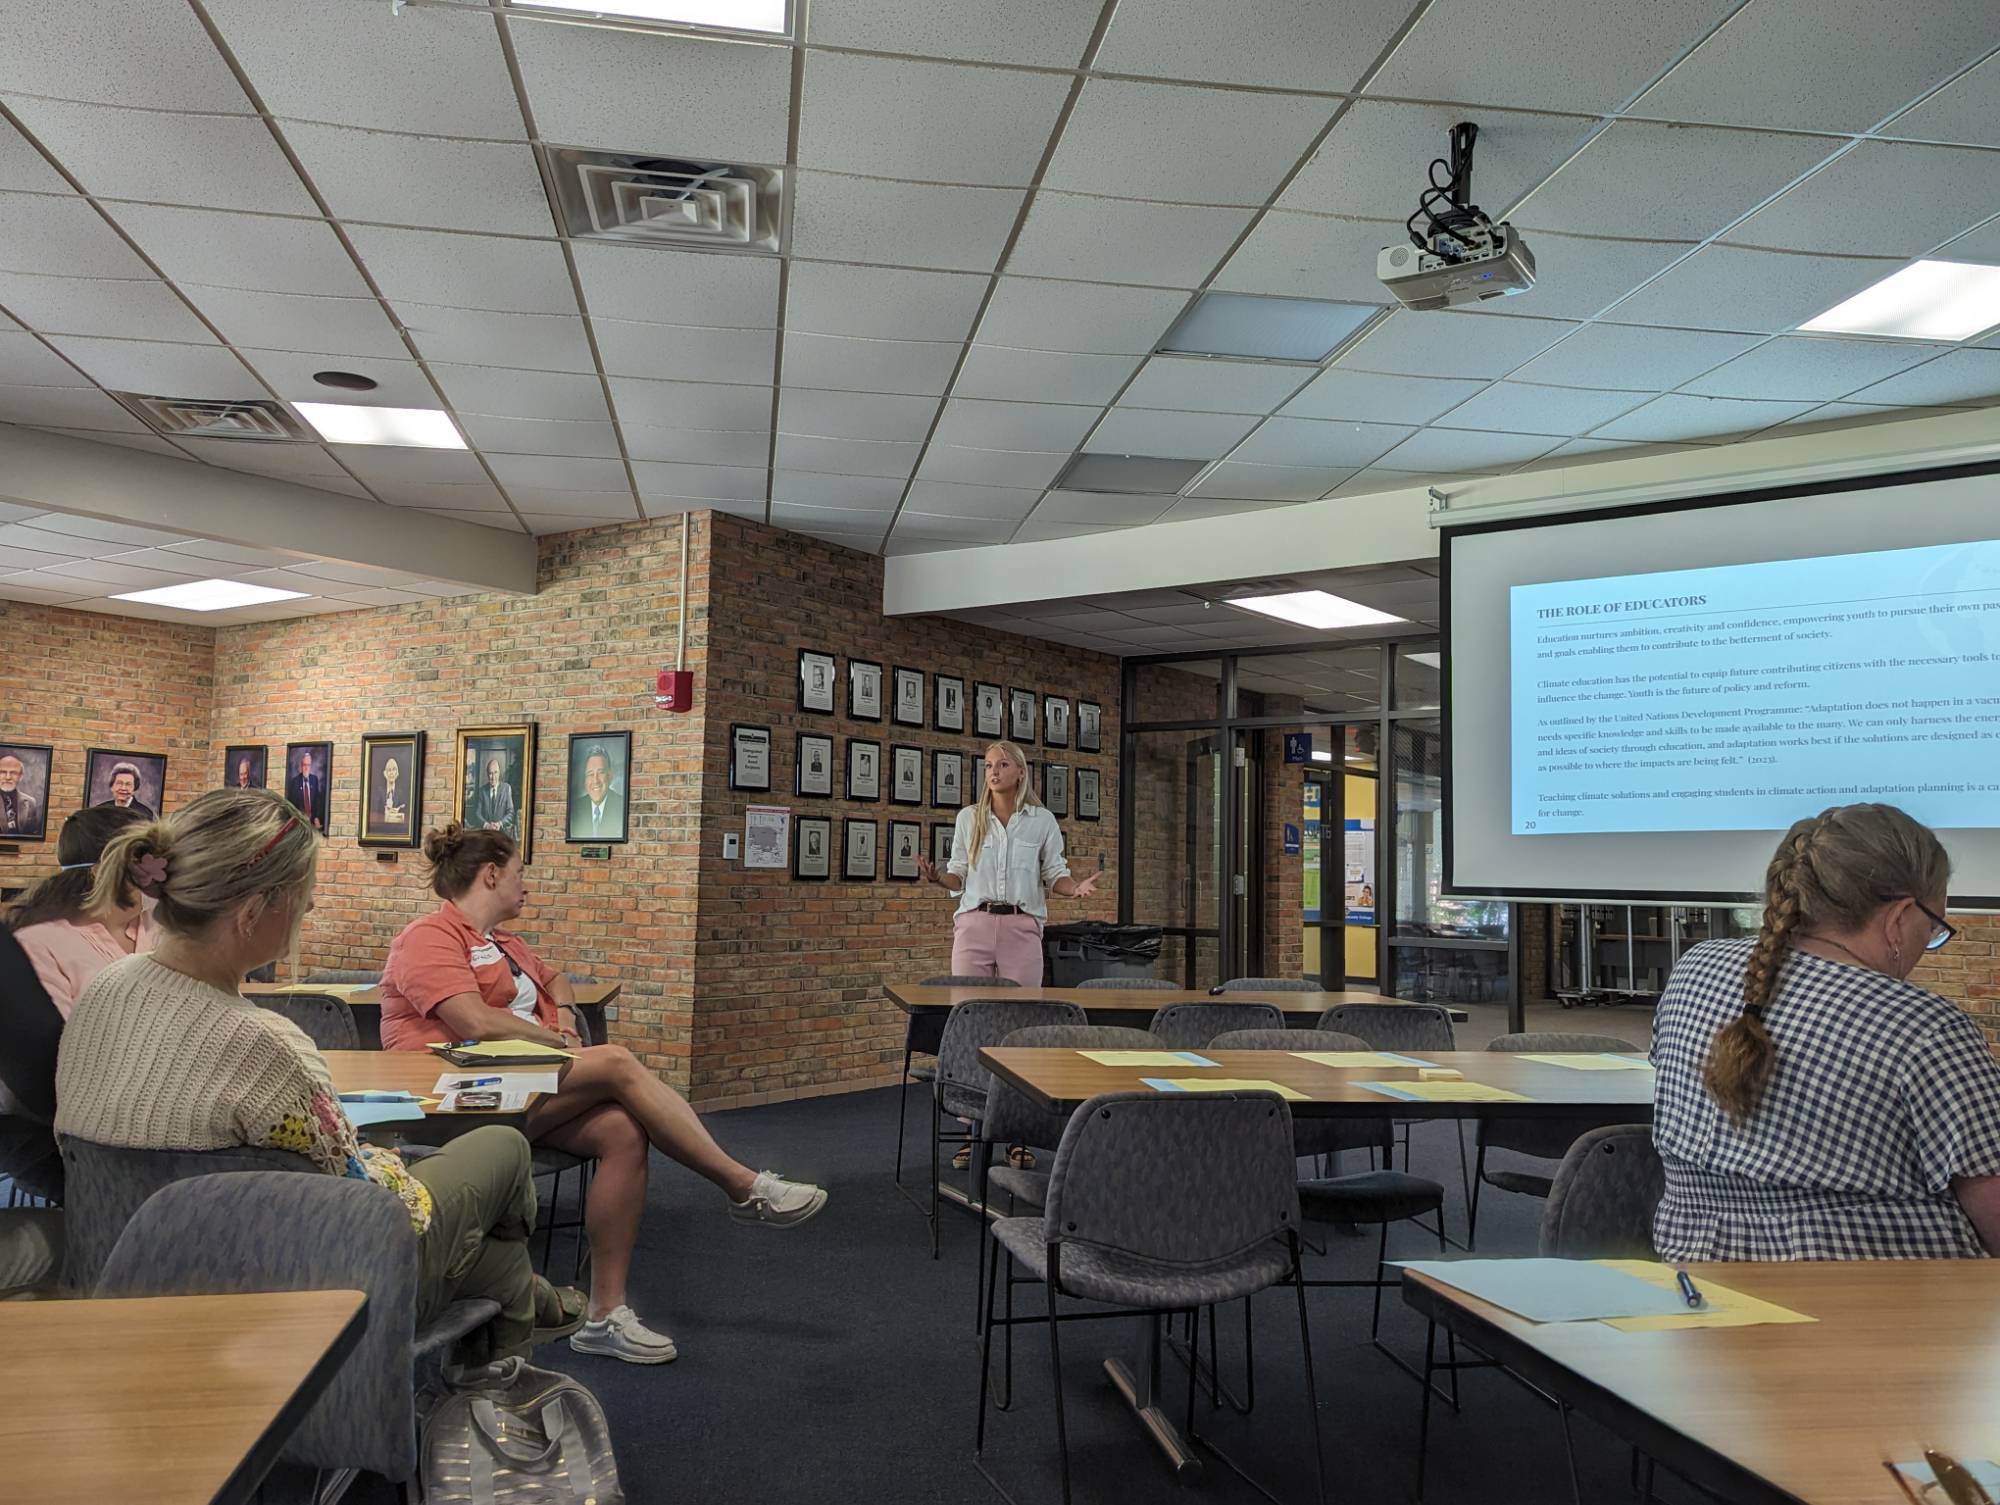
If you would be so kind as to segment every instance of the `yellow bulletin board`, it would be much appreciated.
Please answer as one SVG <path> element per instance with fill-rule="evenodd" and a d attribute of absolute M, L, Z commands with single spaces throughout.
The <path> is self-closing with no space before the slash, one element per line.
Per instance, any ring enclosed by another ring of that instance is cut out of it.
<path fill-rule="evenodd" d="M 1376 923 L 1349 920 L 1344 932 L 1345 936 L 1347 976 L 1359 978 L 1373 978 L 1376 971 Z M 1360 821 L 1372 842 L 1376 817 L 1376 778 L 1347 772 L 1343 778 L 1346 821 Z"/>

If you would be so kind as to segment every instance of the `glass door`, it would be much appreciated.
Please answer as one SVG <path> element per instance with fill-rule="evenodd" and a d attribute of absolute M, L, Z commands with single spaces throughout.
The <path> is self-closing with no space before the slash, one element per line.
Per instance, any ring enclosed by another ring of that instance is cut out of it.
<path fill-rule="evenodd" d="M 1228 789 L 1220 741 L 1212 729 L 1138 732 L 1129 737 L 1132 760 L 1127 774 L 1133 803 L 1129 872 L 1132 923 L 1161 927 L 1162 949 L 1158 975 L 1171 986 L 1206 987 L 1222 980 L 1220 896 L 1225 887 L 1223 801 Z"/>

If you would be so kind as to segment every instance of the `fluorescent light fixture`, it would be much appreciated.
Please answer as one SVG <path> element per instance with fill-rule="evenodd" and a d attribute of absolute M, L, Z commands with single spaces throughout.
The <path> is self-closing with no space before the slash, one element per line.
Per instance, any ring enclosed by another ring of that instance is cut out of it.
<path fill-rule="evenodd" d="M 1313 590 L 1264 596 L 1229 598 L 1224 604 L 1316 630 L 1328 630 L 1393 623 L 1404 619 L 1322 591 Z"/>
<path fill-rule="evenodd" d="M 465 450 L 468 446 L 447 414 L 437 410 L 295 401 L 291 405 L 326 442 Z"/>
<path fill-rule="evenodd" d="M 2000 323 L 2000 267 L 1939 260 L 1920 260 L 1870 286 L 1803 325 L 1802 331 L 1853 334 L 1924 340 L 1960 341 Z"/>
<path fill-rule="evenodd" d="M 113 595 L 110 599 L 202 612 L 215 611 L 287 600 L 303 599 L 307 593 L 279 589 L 220 579 L 209 579 L 155 589 Z"/>
<path fill-rule="evenodd" d="M 1333 763 L 1333 754 L 1329 751 L 1312 750 L 1311 755 L 1312 762 Z"/>
<path fill-rule="evenodd" d="M 1421 664 L 1434 669 L 1441 669 L 1441 652 L 1413 652 L 1403 655 L 1411 662 Z"/>
<path fill-rule="evenodd" d="M 1320 362 L 1382 310 L 1375 304 L 1356 304 L 1212 292 L 1204 294 L 1177 322 L 1156 348 L 1161 352 L 1244 357 L 1277 361 Z"/>
<path fill-rule="evenodd" d="M 510 0 L 510 8 L 522 10 L 556 10 L 610 19 L 631 19 L 784 35 L 789 31 L 786 0 Z"/>

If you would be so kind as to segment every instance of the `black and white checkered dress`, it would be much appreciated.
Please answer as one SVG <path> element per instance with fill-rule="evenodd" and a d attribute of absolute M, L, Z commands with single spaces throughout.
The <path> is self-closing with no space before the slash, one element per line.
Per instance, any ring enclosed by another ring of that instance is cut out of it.
<path fill-rule="evenodd" d="M 1655 1217 L 1655 1245 L 1667 1260 L 1783 1260 L 1979 1257 L 1985 1250 L 1949 1188 L 1953 1177 L 2000 1175 L 2000 1070 L 1980 1029 L 1955 1005 L 1907 982 L 1798 951 L 1789 953 L 1764 1017 L 1777 1046 L 1777 1068 L 1754 1117 L 1741 1130 L 1731 1125 L 1702 1081 L 1711 1042 L 1718 1029 L 1742 1015 L 1742 981 L 1754 941 L 1745 939 L 1703 943 L 1678 963 L 1656 1011 L 1652 1059 L 1657 1069 L 1655 1139 L 1666 1168 L 1666 1193 Z"/>

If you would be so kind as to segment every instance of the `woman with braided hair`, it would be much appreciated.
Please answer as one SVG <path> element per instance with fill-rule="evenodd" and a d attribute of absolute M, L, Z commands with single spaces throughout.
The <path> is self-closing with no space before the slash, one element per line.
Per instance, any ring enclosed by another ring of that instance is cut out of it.
<path fill-rule="evenodd" d="M 1661 1257 L 1678 1261 L 1977 1257 L 2000 1248 L 2000 1070 L 1980 1029 L 1955 1005 L 1906 981 L 1924 955 L 1952 939 L 1944 916 L 1950 860 L 1934 833 L 1894 806 L 1858 804 L 1830 809 L 1789 829 L 1767 869 L 1764 921 L 1757 937 L 1697 945 L 1677 965 L 1656 1011 L 1652 1057 L 1658 1072 L 1654 1133 L 1667 1178 L 1653 1233 Z"/>

